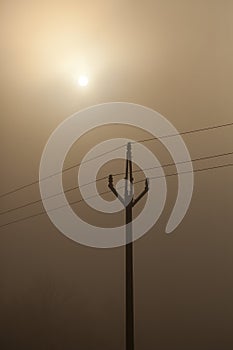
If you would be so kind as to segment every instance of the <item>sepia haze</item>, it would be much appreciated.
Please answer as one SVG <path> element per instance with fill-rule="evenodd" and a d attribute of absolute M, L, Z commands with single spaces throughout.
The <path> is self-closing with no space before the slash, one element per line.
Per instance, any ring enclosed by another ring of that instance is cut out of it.
<path fill-rule="evenodd" d="M 96 104 L 118 101 L 131 102 L 149 107 L 164 115 L 180 132 L 233 122 L 233 2 L 229 0 L 180 0 L 58 1 L 0 0 L 1 146 L 1 174 L 0 193 L 4 193 L 38 179 L 39 164 L 44 147 L 51 134 L 60 123 L 75 112 Z M 177 195 L 177 177 L 167 178 L 168 194 L 165 209 L 155 226 L 134 244 L 135 300 L 135 349 L 186 350 L 231 350 L 233 346 L 233 289 L 232 266 L 233 262 L 232 209 L 233 192 L 231 167 L 195 173 L 193 199 L 185 218 L 171 235 L 165 235 L 165 228 Z M 95 249 L 80 245 L 68 239 L 56 229 L 46 214 L 1 228 L 0 241 L 0 286 L 1 314 L 0 348 L 6 350 L 22 349 L 115 350 L 124 349 L 125 302 L 124 297 L 124 247 L 112 249 Z M 75 143 L 68 154 L 64 167 L 79 163 L 88 151 L 99 142 L 116 137 L 126 137 L 138 140 L 152 136 L 140 129 L 118 125 L 100 127 L 92 130 Z M 193 158 L 233 151 L 233 126 L 209 131 L 182 136 Z M 83 219 L 104 227 L 123 225 L 123 213 L 111 215 L 99 214 L 82 203 L 72 207 Z M 38 184 L 1 198 L 1 212 L 40 198 Z M 1 225 L 43 211 L 43 204 L 39 203 L 1 216 Z M 154 152 L 163 165 L 173 160 L 160 142 L 152 141 L 145 145 Z M 233 162 L 233 156 L 228 156 L 193 163 L 194 169 L 215 166 Z M 124 161 L 111 161 L 99 171 L 99 177 L 124 170 Z M 77 184 L 78 168 L 63 175 L 64 189 Z M 86 73 L 90 83 L 85 87 L 77 86 L 77 77 Z M 81 197 L 77 190 L 66 196 L 70 202 Z M 100 192 L 108 190 L 107 180 L 98 183 L 97 187 Z M 135 210 L 135 217 L 142 210 L 146 197 Z M 144 175 L 137 173 L 134 179 L 142 179 Z M 112 193 L 102 197 L 112 201 Z M 177 171 L 172 166 L 166 173 Z"/>

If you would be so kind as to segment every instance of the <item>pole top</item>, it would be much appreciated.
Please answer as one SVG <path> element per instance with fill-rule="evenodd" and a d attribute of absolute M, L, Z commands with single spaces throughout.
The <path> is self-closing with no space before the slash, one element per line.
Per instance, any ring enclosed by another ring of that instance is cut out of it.
<path fill-rule="evenodd" d="M 109 175 L 109 183 L 110 185 L 113 184 L 113 176 L 111 175 Z"/>

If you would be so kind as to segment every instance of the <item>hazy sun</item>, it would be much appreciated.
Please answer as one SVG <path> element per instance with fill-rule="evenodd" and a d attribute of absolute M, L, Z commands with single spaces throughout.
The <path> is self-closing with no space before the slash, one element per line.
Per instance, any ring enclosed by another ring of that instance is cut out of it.
<path fill-rule="evenodd" d="M 84 87 L 86 87 L 88 85 L 89 81 L 88 77 L 85 75 L 81 75 L 80 77 L 79 75 L 78 82 L 79 86 Z"/>

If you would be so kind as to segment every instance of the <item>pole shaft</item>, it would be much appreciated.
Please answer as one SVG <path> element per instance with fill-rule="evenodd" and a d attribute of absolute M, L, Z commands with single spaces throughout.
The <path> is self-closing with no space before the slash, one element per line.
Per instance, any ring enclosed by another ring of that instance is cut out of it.
<path fill-rule="evenodd" d="M 130 201 L 125 209 L 126 235 L 125 256 L 125 260 L 126 269 L 125 274 L 126 282 L 125 280 L 126 290 L 126 350 L 134 350 L 134 295 L 133 291 L 134 289 L 133 256 L 132 223 L 132 219 L 133 197 L 132 199 L 133 191 L 133 187 L 132 164 L 131 145 L 129 142 L 127 148 L 126 171 L 125 177 L 131 184 L 126 183 L 125 192 L 125 199 L 127 202 L 130 197 Z"/>
<path fill-rule="evenodd" d="M 126 350 L 134 350 L 134 299 L 133 286 L 134 282 L 133 275 L 133 254 L 132 231 L 132 200 L 126 208 L 126 243 L 125 250 L 126 258 L 125 256 L 126 262 L 126 275 L 125 273 L 126 281 Z"/>

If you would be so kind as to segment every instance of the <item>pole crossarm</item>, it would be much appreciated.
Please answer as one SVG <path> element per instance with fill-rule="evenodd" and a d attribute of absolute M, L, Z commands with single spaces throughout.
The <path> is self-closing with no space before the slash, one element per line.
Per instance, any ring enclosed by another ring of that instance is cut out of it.
<path fill-rule="evenodd" d="M 125 199 L 118 193 L 113 184 L 113 176 L 111 175 L 109 175 L 109 182 L 108 186 L 116 197 L 117 197 L 124 206 L 126 206 L 127 201 L 125 197 Z M 147 178 L 145 181 L 145 187 L 143 191 L 134 199 L 132 197 L 132 206 L 134 207 L 146 194 L 149 190 L 149 181 Z"/>
<path fill-rule="evenodd" d="M 121 203 L 125 206 L 125 201 L 117 191 L 114 186 L 113 183 L 113 176 L 111 175 L 109 175 L 109 181 L 108 186 L 115 196 L 119 199 Z"/>
<path fill-rule="evenodd" d="M 145 189 L 141 192 L 136 199 L 132 201 L 132 206 L 134 207 L 146 194 L 149 190 L 149 182 L 147 178 L 145 181 Z"/>

